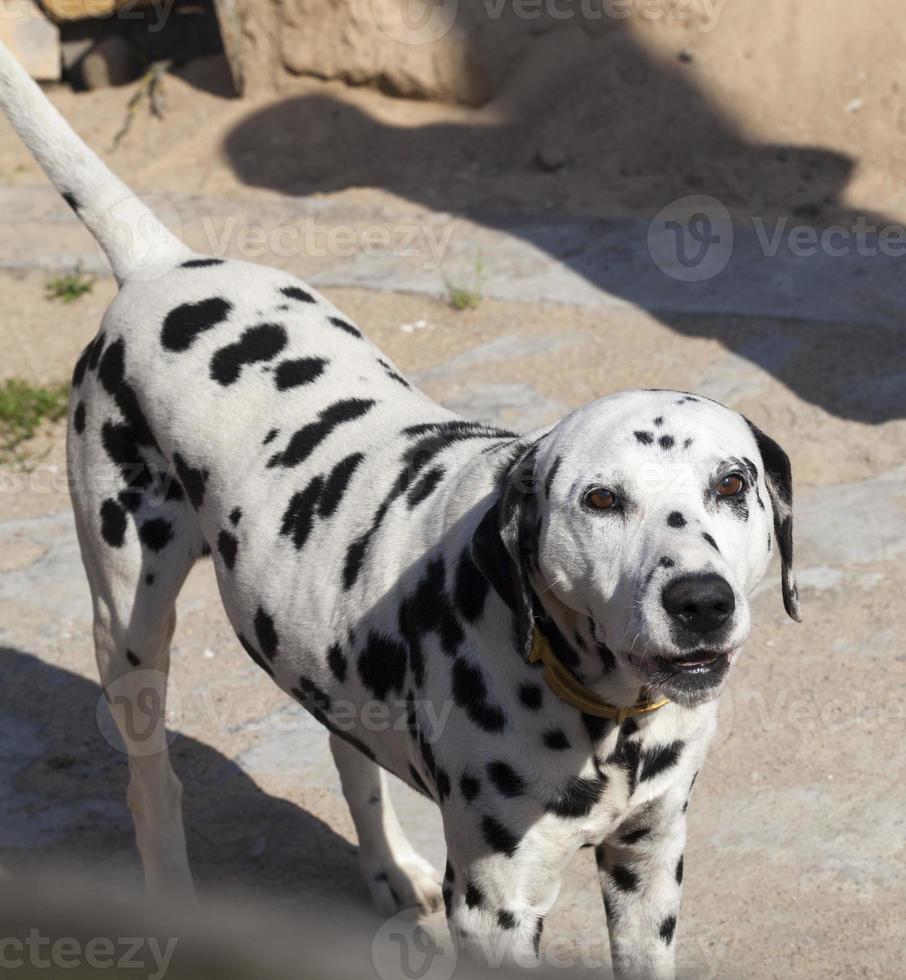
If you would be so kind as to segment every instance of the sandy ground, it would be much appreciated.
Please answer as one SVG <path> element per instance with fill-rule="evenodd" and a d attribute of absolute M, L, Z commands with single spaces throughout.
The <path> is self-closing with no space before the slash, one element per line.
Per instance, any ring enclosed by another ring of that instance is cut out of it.
<path fill-rule="evenodd" d="M 724 700 L 720 735 L 697 787 L 692 812 L 678 962 L 687 975 L 702 978 L 900 978 L 903 953 L 906 671 L 903 641 L 906 535 L 903 332 L 853 325 L 726 316 L 666 320 L 642 309 L 594 310 L 487 299 L 465 314 L 423 295 L 335 287 L 326 291 L 429 394 L 467 414 L 522 428 L 539 425 L 600 394 L 626 387 L 676 387 L 710 394 L 751 417 L 788 448 L 796 470 L 799 573 L 806 623 L 798 628 L 783 617 L 776 568 L 755 595 L 756 629 Z M 495 214 L 650 214 L 676 195 L 700 189 L 724 199 L 735 215 L 795 213 L 819 224 L 865 213 L 891 221 L 906 215 L 897 149 L 902 143 L 899 42 L 886 3 L 874 3 L 873 50 L 856 35 L 839 70 L 815 84 L 821 41 L 832 60 L 853 35 L 848 21 L 822 20 L 813 36 L 798 5 L 788 31 L 753 31 L 751 9 L 730 2 L 715 32 L 607 34 L 608 56 L 557 70 L 557 84 L 527 126 L 516 96 L 481 113 L 394 102 L 367 91 L 310 83 L 288 99 L 252 106 L 225 98 L 222 64 L 208 61 L 169 81 L 167 124 L 145 121 L 111 161 L 141 189 L 268 201 L 272 192 L 318 194 L 333 207 L 410 207 L 480 215 L 493 225 Z M 99 731 L 88 600 L 66 498 L 61 431 L 54 427 L 34 441 L 29 470 L 0 467 L 0 861 L 13 869 L 50 857 L 138 876 L 125 793 L 126 763 Z M 322 738 L 243 657 L 219 607 L 210 566 L 200 565 L 182 593 L 172 679 L 181 701 L 172 753 L 186 787 L 186 816 L 194 869 L 203 890 L 249 892 L 263 906 L 301 916 L 323 896 L 364 908 L 351 827 Z M 114 290 L 108 279 L 69 308 L 47 302 L 43 272 L 0 272 L 0 377 L 65 378 Z M 582 855 L 571 870 L 545 938 L 564 940 L 566 960 L 590 966 L 607 960 L 593 862 Z M 77 97 L 59 90 L 53 97 L 98 148 L 108 146 L 128 93 L 115 91 Z M 402 789 L 398 797 L 409 833 L 434 861 L 444 860 L 437 816 Z M 18 145 L 3 138 L 0 180 L 25 192 L 41 179 Z M 553 174 L 535 162 L 544 139 L 565 152 L 568 162 Z"/>

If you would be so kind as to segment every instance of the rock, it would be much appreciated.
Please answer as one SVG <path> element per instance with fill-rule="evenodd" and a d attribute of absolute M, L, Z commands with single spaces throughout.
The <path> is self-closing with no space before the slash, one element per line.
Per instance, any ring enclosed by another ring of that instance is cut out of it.
<path fill-rule="evenodd" d="M 469 34 L 453 20 L 458 5 L 452 2 L 427 4 L 424 17 L 411 21 L 412 0 L 288 0 L 281 4 L 261 4 L 251 0 L 219 0 L 219 6 L 234 8 L 243 28 L 238 32 L 232 26 L 224 37 L 230 61 L 247 92 L 286 87 L 286 76 L 310 75 L 326 79 L 339 79 L 354 85 L 371 85 L 393 95 L 460 103 L 472 106 L 484 105 L 494 93 L 489 70 Z M 221 14 L 221 24 L 232 24 L 234 16 Z"/>
<path fill-rule="evenodd" d="M 136 51 L 121 37 L 111 36 L 96 43 L 81 61 L 81 72 L 83 85 L 90 90 L 126 84 L 135 80 L 142 74 L 143 64 Z"/>
<path fill-rule="evenodd" d="M 26 4 L 19 0 L 0 0 L 0 39 L 21 63 L 33 78 L 43 81 L 58 81 L 61 75 L 61 56 L 59 30 L 36 5 Z"/>
<path fill-rule="evenodd" d="M 78 21 L 108 19 L 121 10 L 135 18 L 135 12 L 153 5 L 153 0 L 42 0 L 42 5 L 52 19 L 58 23 Z"/>
<path fill-rule="evenodd" d="M 561 146 L 551 143 L 541 145 L 536 154 L 536 161 L 541 168 L 549 172 L 555 172 L 560 170 L 567 164 L 569 159 L 567 154 Z"/>
<path fill-rule="evenodd" d="M 413 98 L 449 100 L 477 106 L 491 97 L 487 77 L 467 37 L 443 17 L 443 5 L 435 5 L 419 23 L 409 23 L 405 17 L 408 0 L 297 0 L 286 6 L 288 20 L 280 37 L 281 61 L 292 74 L 310 74 L 326 78 L 340 78 L 353 84 L 374 84 L 391 94 Z"/>

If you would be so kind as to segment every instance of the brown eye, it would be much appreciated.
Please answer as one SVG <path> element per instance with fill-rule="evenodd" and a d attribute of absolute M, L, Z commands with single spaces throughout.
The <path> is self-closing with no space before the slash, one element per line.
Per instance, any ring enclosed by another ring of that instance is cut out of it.
<path fill-rule="evenodd" d="M 585 498 L 586 504 L 590 507 L 597 510 L 606 510 L 613 509 L 618 506 L 618 498 L 610 491 L 604 489 L 590 490 Z"/>
<path fill-rule="evenodd" d="M 726 497 L 737 496 L 744 489 L 744 482 L 741 476 L 737 474 L 731 474 L 721 479 L 716 486 L 716 491 L 719 496 Z"/>

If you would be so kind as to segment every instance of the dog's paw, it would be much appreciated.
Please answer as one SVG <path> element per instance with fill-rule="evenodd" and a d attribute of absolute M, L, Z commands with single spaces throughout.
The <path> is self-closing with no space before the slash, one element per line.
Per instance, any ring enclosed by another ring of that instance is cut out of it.
<path fill-rule="evenodd" d="M 414 909 L 424 913 L 434 912 L 443 906 L 439 873 L 426 861 L 417 855 L 406 859 L 386 862 L 365 871 L 373 903 L 379 914 L 390 916 L 404 910 Z"/>

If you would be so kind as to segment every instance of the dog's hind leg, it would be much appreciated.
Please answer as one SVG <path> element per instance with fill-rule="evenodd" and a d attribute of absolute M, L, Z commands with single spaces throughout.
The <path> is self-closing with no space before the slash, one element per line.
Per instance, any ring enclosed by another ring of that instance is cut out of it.
<path fill-rule="evenodd" d="M 95 648 L 102 688 L 128 756 L 129 780 L 127 799 L 132 814 L 147 887 L 152 891 L 192 890 L 181 811 L 181 785 L 169 760 L 165 721 L 170 645 L 176 622 L 175 603 L 179 591 L 203 544 L 195 515 L 176 480 L 148 467 L 148 459 L 156 454 L 144 450 L 132 487 L 123 488 L 123 471 L 97 449 L 96 432 L 90 428 L 92 415 L 101 415 L 101 399 L 95 398 L 88 407 L 89 425 L 84 424 L 84 409 L 78 407 L 70 434 L 70 467 L 76 524 L 93 602 Z"/>
<path fill-rule="evenodd" d="M 416 852 L 402 830 L 389 795 L 386 773 L 357 749 L 335 735 L 330 736 L 330 746 L 340 775 L 343 791 L 358 833 L 360 864 L 378 913 L 389 915 L 404 909 L 418 908 L 424 911 L 433 911 L 440 908 L 442 901 L 439 873 Z"/>

